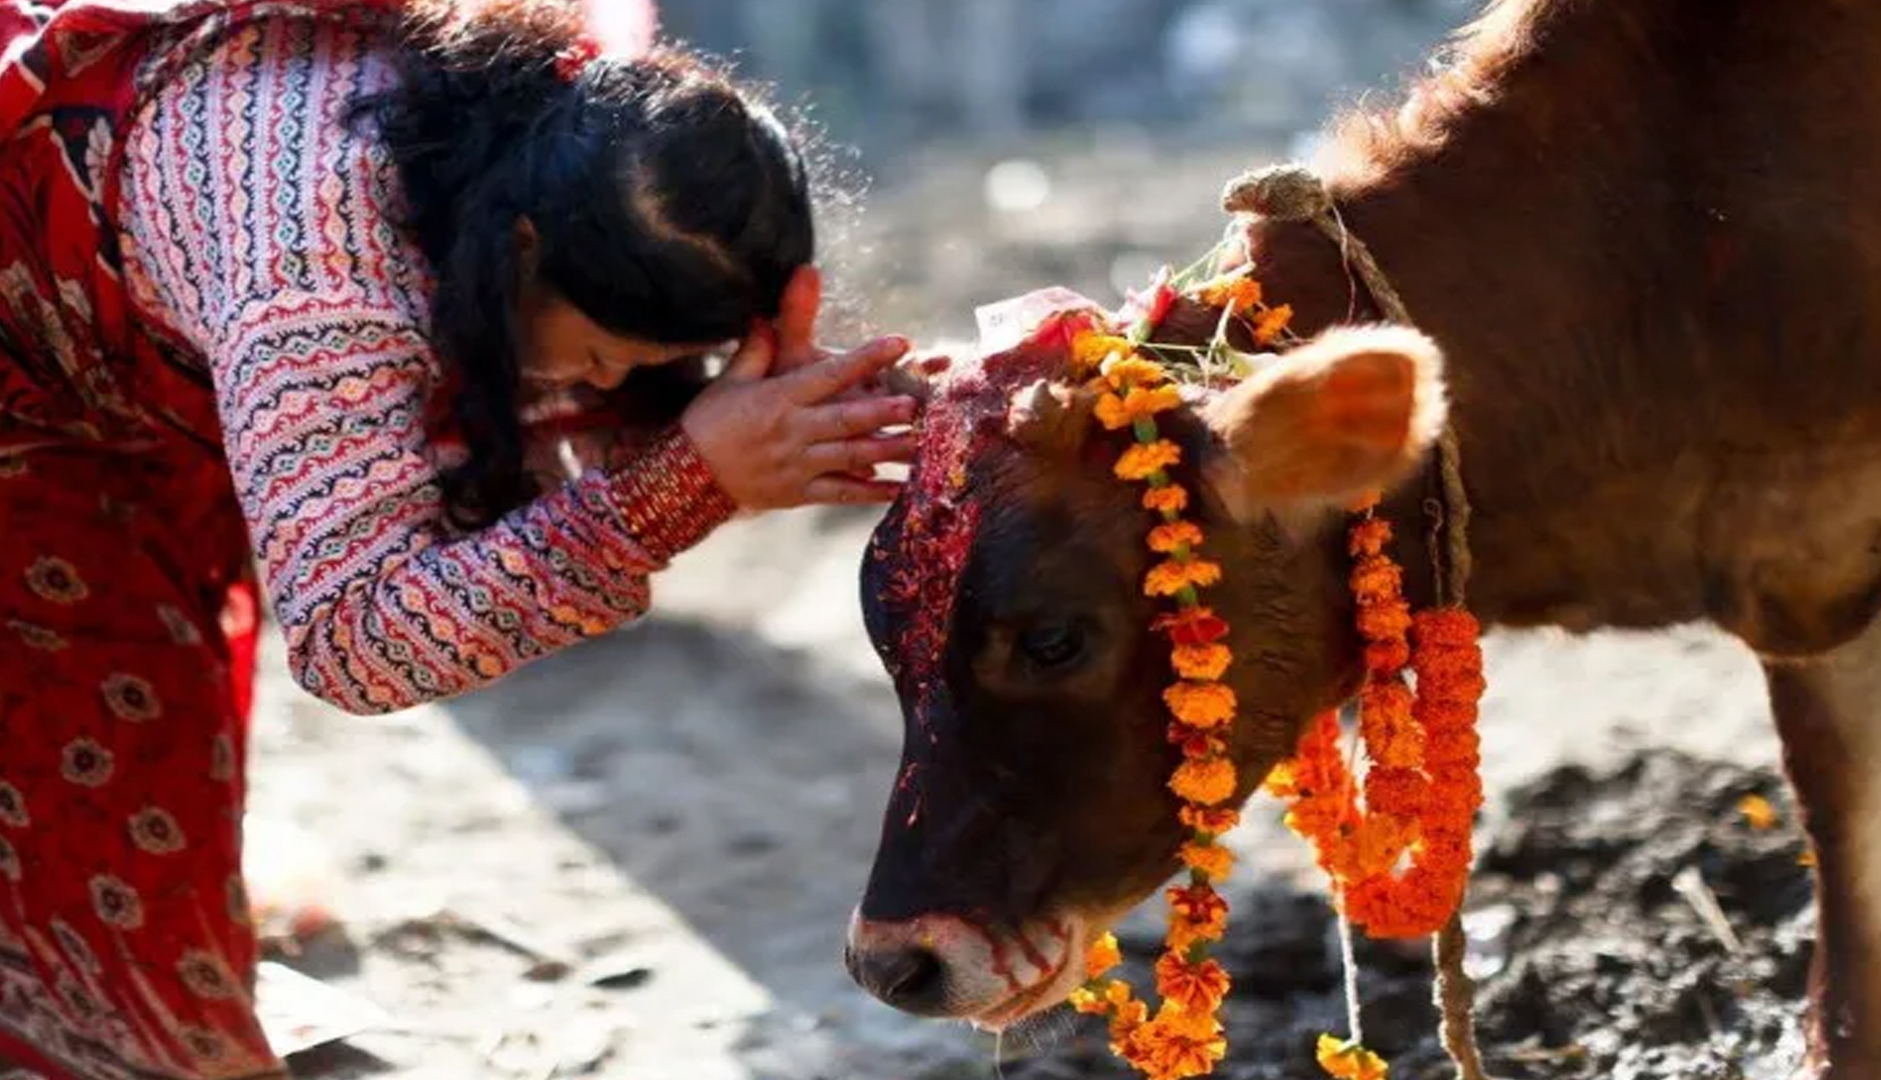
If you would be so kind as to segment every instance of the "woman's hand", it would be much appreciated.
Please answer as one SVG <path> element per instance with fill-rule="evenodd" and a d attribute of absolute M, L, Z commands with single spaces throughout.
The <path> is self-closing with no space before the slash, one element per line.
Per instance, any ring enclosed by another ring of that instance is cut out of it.
<path fill-rule="evenodd" d="M 887 337 L 842 354 L 823 354 L 788 371 L 771 374 L 779 353 L 773 332 L 751 334 L 723 372 L 685 411 L 680 424 L 725 491 L 744 510 L 769 510 L 816 504 L 884 502 L 894 498 L 898 484 L 871 478 L 876 465 L 910 460 L 914 448 L 912 434 L 888 434 L 882 429 L 912 424 L 918 407 L 912 397 L 850 393 L 869 384 L 909 353 L 908 341 Z"/>

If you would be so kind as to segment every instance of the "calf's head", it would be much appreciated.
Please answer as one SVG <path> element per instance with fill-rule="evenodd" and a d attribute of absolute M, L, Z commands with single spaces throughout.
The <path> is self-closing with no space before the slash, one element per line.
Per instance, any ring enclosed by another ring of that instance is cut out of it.
<path fill-rule="evenodd" d="M 1110 474 L 1127 437 L 1093 422 L 1094 394 L 1065 382 L 1065 336 L 1042 330 L 1018 346 L 952 373 L 932 387 L 917 464 L 905 492 L 877 529 L 861 572 L 867 629 L 896 687 L 905 721 L 904 747 L 872 873 L 848 934 L 847 966 L 867 990 L 909 1013 L 966 1019 L 996 1029 L 1056 1004 L 1083 979 L 1083 949 L 1173 873 L 1182 836 L 1167 781 L 1178 759 L 1160 693 L 1171 681 L 1167 638 L 1151 629 L 1158 608 L 1139 588 L 1149 561 L 1140 488 Z M 1337 329 L 1273 361 L 1233 389 L 1189 391 L 1185 408 L 1161 417 L 1164 433 L 1185 448 L 1177 478 L 1194 494 L 1189 514 L 1207 529 L 1206 553 L 1227 570 L 1207 599 L 1230 624 L 1236 663 L 1227 677 L 1241 702 L 1232 745 L 1244 799 L 1290 749 L 1303 722 L 1356 690 L 1360 649 L 1352 628 L 1342 513 L 1358 496 L 1403 480 L 1434 442 L 1444 419 L 1436 348 L 1409 329 Z"/>

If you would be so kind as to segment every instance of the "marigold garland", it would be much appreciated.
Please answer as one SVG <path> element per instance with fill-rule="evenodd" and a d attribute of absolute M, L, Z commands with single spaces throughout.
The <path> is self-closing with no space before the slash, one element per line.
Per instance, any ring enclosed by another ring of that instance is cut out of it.
<path fill-rule="evenodd" d="M 1229 975 L 1207 952 L 1226 930 L 1227 906 L 1213 888 L 1232 871 L 1233 856 L 1217 839 L 1239 819 L 1233 805 L 1241 784 L 1222 737 L 1237 708 L 1233 691 L 1220 681 L 1233 663 L 1225 623 L 1200 602 L 1200 591 L 1221 581 L 1222 567 L 1197 555 L 1206 537 L 1199 525 L 1181 516 L 1189 505 L 1188 493 L 1171 479 L 1168 471 L 1183 459 L 1180 446 L 1162 438 L 1155 417 L 1181 405 L 1181 396 L 1163 366 L 1138 354 L 1136 340 L 1090 330 L 1073 339 L 1073 363 L 1080 376 L 1096 375 L 1098 421 L 1108 430 L 1131 430 L 1134 440 L 1113 469 L 1120 479 L 1146 485 L 1142 505 L 1160 518 L 1145 542 L 1162 559 L 1145 575 L 1145 594 L 1170 600 L 1173 609 L 1154 625 L 1171 643 L 1170 663 L 1176 678 L 1163 695 L 1171 715 L 1170 738 L 1184 757 L 1168 786 L 1183 801 L 1182 822 L 1192 833 L 1179 854 L 1189 873 L 1188 885 L 1168 890 L 1170 918 L 1166 952 L 1155 968 L 1162 1002 L 1153 1016 L 1126 983 L 1104 977 L 1122 959 L 1113 936 L 1105 935 L 1087 955 L 1088 982 L 1071 997 L 1079 1011 L 1108 1017 L 1113 1050 L 1153 1080 L 1178 1080 L 1210 1074 L 1227 1049 L 1217 1012 L 1229 988 Z"/>
<path fill-rule="evenodd" d="M 1435 934 L 1459 904 L 1471 859 L 1470 825 L 1482 799 L 1475 721 L 1484 684 L 1477 621 L 1464 610 L 1436 609 L 1412 615 L 1401 591 L 1401 571 L 1386 552 L 1392 529 L 1369 512 L 1351 528 L 1349 547 L 1355 563 L 1351 581 L 1368 674 L 1360 697 L 1360 736 L 1371 765 L 1364 782 L 1365 808 L 1358 807 L 1358 786 L 1347 765 L 1336 714 L 1326 714 L 1311 724 L 1294 758 L 1270 773 L 1265 789 L 1292 804 L 1285 823 L 1313 845 L 1320 865 L 1334 882 L 1334 896 L 1344 915 L 1375 938 L 1410 938 Z M 1406 666 L 1416 677 L 1416 693 L 1403 679 Z"/>
<path fill-rule="evenodd" d="M 1364 644 L 1366 678 L 1360 698 L 1361 738 L 1371 765 L 1364 779 L 1364 809 L 1344 752 L 1337 715 L 1330 711 L 1309 724 L 1292 758 L 1275 766 L 1264 787 L 1290 804 L 1285 823 L 1312 843 L 1343 916 L 1375 937 L 1414 937 L 1435 933 L 1459 905 L 1471 858 L 1471 824 L 1482 799 L 1475 720 L 1484 685 L 1478 623 L 1461 608 L 1412 613 L 1402 593 L 1402 570 L 1386 551 L 1393 535 L 1371 500 L 1359 506 L 1349 537 L 1356 624 Z M 1235 797 L 1242 787 L 1225 742 L 1239 703 L 1223 680 L 1234 662 L 1226 622 L 1201 601 L 1200 592 L 1221 582 L 1222 567 L 1197 555 L 1206 537 L 1198 524 L 1183 517 L 1191 497 L 1168 473 L 1183 460 L 1180 446 L 1162 437 L 1155 417 L 1180 406 L 1181 395 L 1164 366 L 1138 350 L 1173 301 L 1173 288 L 1164 282 L 1127 336 L 1089 327 L 1071 338 L 1074 376 L 1091 379 L 1098 396 L 1095 417 L 1108 431 L 1130 430 L 1134 439 L 1113 468 L 1118 479 L 1145 484 L 1142 506 L 1159 517 L 1145 542 L 1161 559 L 1145 575 L 1144 594 L 1172 602 L 1152 626 L 1170 640 L 1173 682 L 1162 695 L 1171 715 L 1169 738 L 1183 756 L 1168 785 L 1181 800 L 1180 821 L 1191 833 L 1178 854 L 1189 872 L 1187 885 L 1169 886 L 1166 951 L 1154 968 L 1162 1001 L 1153 1015 L 1127 984 L 1104 976 L 1122 961 L 1115 937 L 1106 933 L 1086 954 L 1087 981 L 1070 999 L 1080 1012 L 1108 1017 L 1112 1050 L 1152 1080 L 1179 1080 L 1211 1074 L 1227 1051 L 1218 1011 L 1231 979 L 1207 951 L 1225 932 L 1229 906 L 1215 888 L 1232 870 L 1233 856 L 1218 840 L 1240 821 Z M 1201 285 L 1196 297 L 1241 320 L 1258 346 L 1270 345 L 1287 333 L 1290 307 L 1265 305 L 1258 280 L 1238 272 Z M 1387 1063 L 1357 1042 L 1323 1034 L 1315 1052 L 1320 1067 L 1337 1080 L 1386 1080 Z"/>

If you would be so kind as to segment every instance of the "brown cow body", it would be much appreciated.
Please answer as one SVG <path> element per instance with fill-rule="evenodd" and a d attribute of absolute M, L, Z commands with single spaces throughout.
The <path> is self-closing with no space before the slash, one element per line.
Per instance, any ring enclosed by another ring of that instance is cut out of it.
<path fill-rule="evenodd" d="M 1321 163 L 1346 225 L 1366 241 L 1443 357 L 1440 371 L 1474 506 L 1472 606 L 1489 624 L 1651 628 L 1707 619 L 1737 635 L 1765 659 L 1778 726 L 1821 864 L 1816 1067 L 1841 1080 L 1881 1076 L 1881 488 L 1881 5 L 1865 0 L 1514 0 L 1496 5 L 1461 44 L 1453 65 L 1419 85 L 1399 112 L 1345 121 Z M 981 463 L 989 515 L 952 616 L 952 719 L 938 728 L 969 736 L 997 715 L 1032 734 L 980 735 L 971 753 L 986 777 L 1022 766 L 1049 791 L 1060 760 L 1088 784 L 1094 753 L 1120 758 L 1106 837 L 1084 834 L 1068 814 L 1105 814 L 1087 799 L 1057 819 L 990 784 L 981 800 L 1012 827 L 977 840 L 909 846 L 894 807 L 853 945 L 866 984 L 897 997 L 863 962 L 967 924 L 986 939 L 1075 945 L 1166 873 L 1174 834 L 1150 823 L 1170 805 L 1151 785 L 1169 759 L 1134 718 L 1054 744 L 1037 717 L 1095 705 L 1153 715 L 1159 671 L 1144 642 L 1096 645 L 1076 676 L 1000 685 L 987 650 L 1037 624 L 1022 597 L 1001 608 L 988 582 L 1025 582 L 1073 608 L 1054 563 L 1075 556 L 1107 570 L 1082 580 L 1128 582 L 1142 563 L 1124 544 L 1143 518 L 1103 474 L 1101 434 L 1030 439 L 1014 421 L 1009 455 Z M 1229 578 L 1218 604 L 1235 624 L 1245 728 L 1237 759 L 1258 780 L 1309 714 L 1351 692 L 1356 674 L 1335 512 L 1321 501 L 1236 489 L 1290 413 L 1282 398 L 1245 389 L 1199 405 L 1186 440 L 1216 496 L 1209 509 Z M 1377 319 L 1330 241 L 1308 224 L 1251 221 L 1247 248 L 1270 299 L 1294 304 L 1302 330 Z M 1035 895 L 912 901 L 923 875 L 948 874 L 1016 836 L 1050 865 Z M 1430 598 L 1418 481 L 1390 500 L 1414 602 Z M 1364 393 L 1405 402 L 1395 438 L 1420 455 L 1430 447 L 1417 419 L 1434 407 L 1383 365 Z M 1086 602 L 1098 630 L 1147 616 L 1140 598 L 1122 593 Z M 925 1010 L 1005 1021 L 1012 1005 L 948 993 Z M 1166 340 L 1202 340 L 1214 313 L 1181 310 L 1162 331 Z M 896 611 L 886 610 L 870 626 L 893 663 Z M 943 975 L 967 986 L 960 961 L 940 950 Z M 1433 363 L 1397 354 L 1404 372 L 1433 373 Z M 1061 996 L 1055 983 L 1019 1012 Z M 1080 525 L 1052 543 L 1058 518 Z"/>

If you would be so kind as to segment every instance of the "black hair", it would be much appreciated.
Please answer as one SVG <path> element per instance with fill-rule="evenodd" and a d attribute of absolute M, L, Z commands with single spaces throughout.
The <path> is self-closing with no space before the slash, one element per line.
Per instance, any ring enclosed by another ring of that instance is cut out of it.
<path fill-rule="evenodd" d="M 809 174 L 794 136 L 752 91 L 739 87 L 717 66 L 678 49 L 660 47 L 633 58 L 600 57 L 575 68 L 557 58 L 579 54 L 580 7 L 562 0 L 431 0 L 412 4 L 400 31 L 397 86 L 357 100 L 353 119 L 372 122 L 404 189 L 405 221 L 436 275 L 430 332 L 453 388 L 452 413 L 469 455 L 442 475 L 447 509 L 459 527 L 481 528 L 537 494 L 523 461 L 519 300 L 525 280 L 516 226 L 526 218 L 537 232 L 534 281 L 610 331 L 669 344 L 715 343 L 743 337 L 755 316 L 774 317 L 790 274 L 816 257 Z"/>

